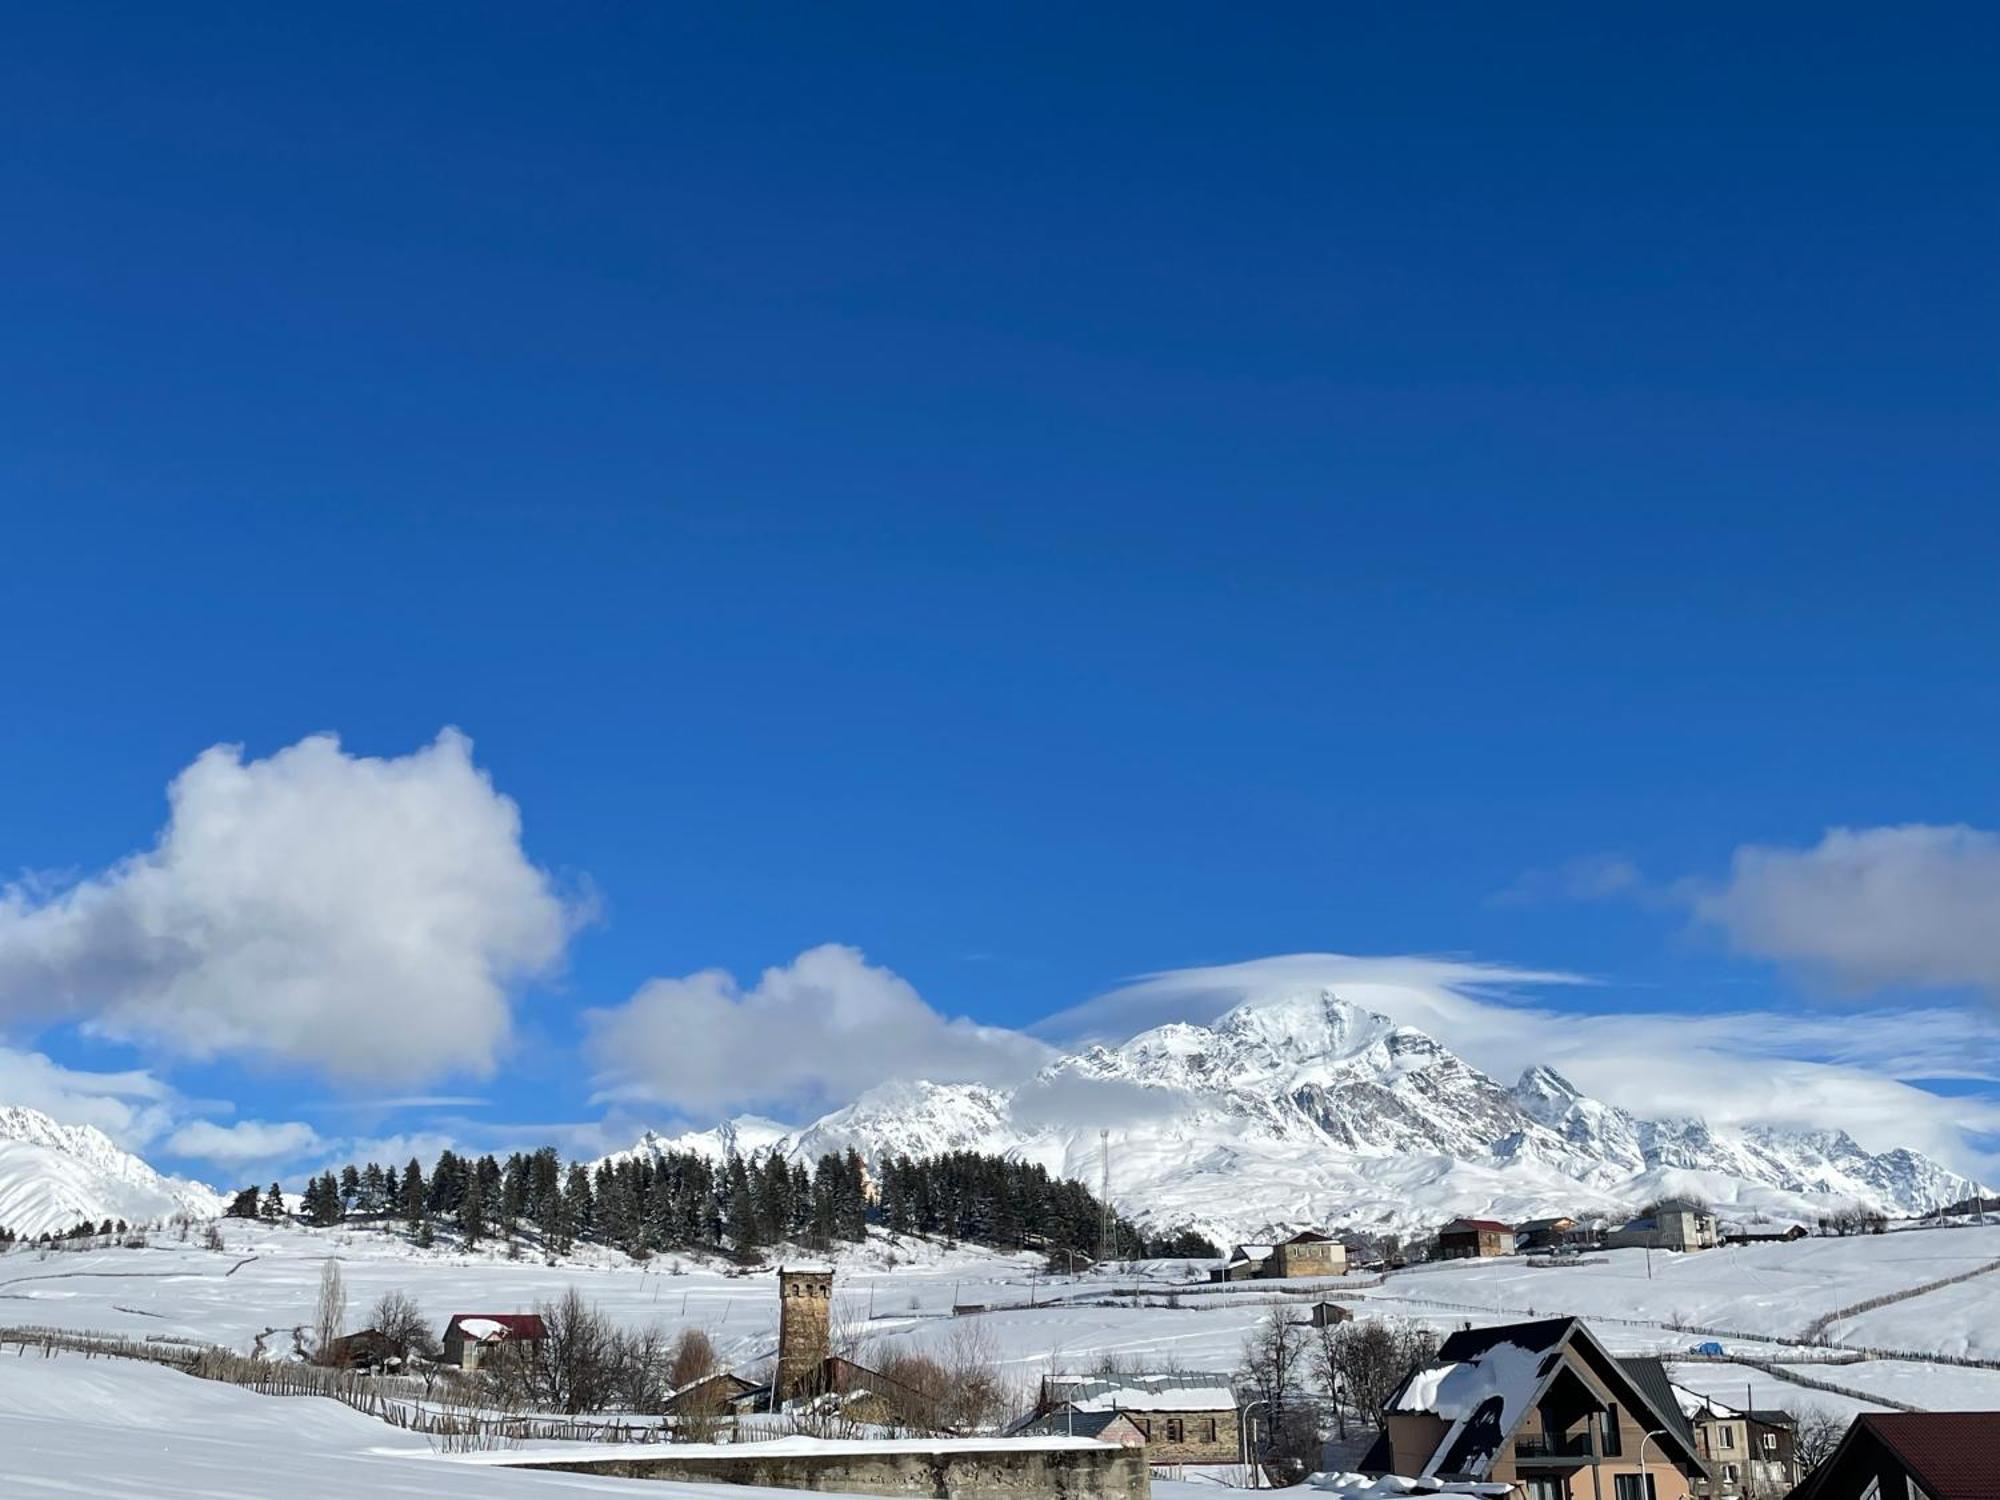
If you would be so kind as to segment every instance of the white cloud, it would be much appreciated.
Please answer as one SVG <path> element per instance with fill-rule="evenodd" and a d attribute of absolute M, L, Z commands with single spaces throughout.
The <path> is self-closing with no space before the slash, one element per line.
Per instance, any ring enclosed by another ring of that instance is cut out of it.
<path fill-rule="evenodd" d="M 95 1126 L 126 1149 L 142 1149 L 165 1131 L 180 1111 L 182 1102 L 173 1088 L 147 1071 L 95 1072 L 64 1067 L 41 1053 L 0 1046 L 0 1105 L 18 1105 L 37 1110 L 63 1124 Z"/>
<path fill-rule="evenodd" d="M 1511 885 L 1491 898 L 1491 904 L 1502 906 L 1528 906 L 1559 902 L 1596 902 L 1644 895 L 1648 887 L 1638 866 L 1626 857 L 1612 854 L 1595 854 L 1576 857 L 1555 867 L 1531 869 L 1523 872 Z"/>
<path fill-rule="evenodd" d="M 473 763 L 469 739 L 450 729 L 408 757 L 351 757 L 331 734 L 310 737 L 263 760 L 245 761 L 239 747 L 218 746 L 199 756 L 170 786 L 171 817 L 156 846 L 55 895 L 20 884 L 0 891 L 0 1017 L 75 1017 L 98 1036 L 145 1042 L 197 1059 L 233 1054 L 313 1067 L 339 1078 L 393 1084 L 491 1068 L 510 1031 L 510 991 L 559 964 L 576 915 L 521 850 L 519 811 Z"/>
<path fill-rule="evenodd" d="M 869 965 L 856 949 L 829 943 L 801 954 L 788 965 L 768 969 L 748 991 L 721 970 L 647 982 L 623 1007 L 587 1012 L 588 1049 L 599 1070 L 600 1099 L 649 1100 L 694 1113 L 742 1107 L 797 1108 L 841 1102 L 875 1084 L 895 1078 L 1006 1083 L 1019 1080 L 1052 1054 L 1046 1046 L 1016 1032 L 946 1017 L 928 1005 L 911 985 L 887 969 Z"/>
<path fill-rule="evenodd" d="M 1055 1036 L 1122 1036 L 1175 1018 L 1207 1023 L 1235 1004 L 1318 986 L 1428 1034 L 1505 1083 L 1536 1062 L 1555 1066 L 1585 1091 L 1643 1116 L 1700 1115 L 1723 1127 L 1761 1123 L 1847 1130 L 1871 1151 L 1908 1146 L 1962 1169 L 1992 1177 L 1997 1163 L 1977 1139 L 2000 1131 L 2000 1103 L 1977 1097 L 1944 1097 L 1909 1083 L 1913 1079 L 2000 1079 L 2000 1041 L 1986 1017 L 1948 1007 L 1826 1015 L 1760 1010 L 1722 1012 L 1559 1009 L 1527 999 L 1524 986 L 1579 983 L 1577 976 L 1434 958 L 1299 954 L 1150 975 L 1052 1019 L 1036 1030 Z"/>
<path fill-rule="evenodd" d="M 199 1119 L 182 1126 L 165 1143 L 168 1150 L 180 1156 L 197 1158 L 229 1167 L 287 1161 L 322 1144 L 317 1133 L 310 1125 L 300 1122 L 269 1122 L 245 1119 L 226 1126 Z"/>
<path fill-rule="evenodd" d="M 1892 986 L 1975 987 L 2000 995 L 2000 835 L 1967 826 L 1911 825 L 1829 830 L 1813 848 L 1793 849 L 1751 845 L 1737 849 L 1726 884 L 1691 891 L 1695 916 L 1720 928 L 1737 951 L 1790 964 L 1847 990 L 1869 990 Z"/>

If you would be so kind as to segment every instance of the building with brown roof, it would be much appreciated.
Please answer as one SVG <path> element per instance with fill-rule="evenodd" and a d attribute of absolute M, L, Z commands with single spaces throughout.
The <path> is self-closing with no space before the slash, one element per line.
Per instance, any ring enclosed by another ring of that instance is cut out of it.
<path fill-rule="evenodd" d="M 546 1338 L 546 1329 L 541 1316 L 533 1314 L 456 1314 L 450 1320 L 441 1339 L 443 1364 L 469 1371 L 475 1370 L 494 1349 L 506 1346 L 531 1349 Z"/>
<path fill-rule="evenodd" d="M 1460 1218 L 1445 1226 L 1438 1235 L 1438 1259 L 1480 1258 L 1510 1255 L 1515 1251 L 1515 1232 L 1511 1225 L 1488 1219 Z"/>
<path fill-rule="evenodd" d="M 1834 1454 L 1793 1492 L 1792 1500 L 1987 1500 L 2000 1500 L 2000 1412 L 1866 1413 L 1855 1418 Z"/>

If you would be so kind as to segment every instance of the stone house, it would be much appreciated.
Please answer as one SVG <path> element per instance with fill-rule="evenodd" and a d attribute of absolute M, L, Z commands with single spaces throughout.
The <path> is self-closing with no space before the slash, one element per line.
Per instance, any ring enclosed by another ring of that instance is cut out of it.
<path fill-rule="evenodd" d="M 1251 1279 L 1276 1279 L 1346 1275 L 1349 1258 L 1345 1244 L 1322 1233 L 1307 1230 L 1274 1245 L 1243 1244 L 1236 1246 L 1224 1266 L 1210 1272 L 1210 1281 L 1227 1282 Z"/>
<path fill-rule="evenodd" d="M 1793 1492 L 1792 1500 L 1990 1500 L 2000 1491 L 1993 1476 L 2000 1471 L 2000 1412 L 1865 1413 L 1855 1418 L 1833 1455 Z"/>
<path fill-rule="evenodd" d="M 326 1363 L 339 1368 L 364 1371 L 397 1369 L 405 1362 L 408 1352 L 403 1345 L 376 1329 L 367 1329 L 335 1338 L 331 1343 Z"/>
<path fill-rule="evenodd" d="M 541 1316 L 533 1314 L 456 1314 L 449 1321 L 441 1341 L 443 1365 L 473 1372 L 495 1350 L 502 1347 L 526 1348 L 529 1352 L 547 1336 Z"/>
<path fill-rule="evenodd" d="M 1669 1200 L 1656 1206 L 1652 1213 L 1632 1220 L 1606 1234 L 1604 1242 L 1607 1248 L 1646 1248 L 1685 1252 L 1714 1248 L 1720 1244 L 1719 1228 L 1715 1215 L 1702 1205 L 1686 1200 Z"/>
<path fill-rule="evenodd" d="M 1515 1252 L 1515 1235 L 1512 1226 L 1489 1219 L 1459 1218 L 1446 1225 L 1438 1237 L 1438 1258 L 1443 1260 L 1505 1256 Z"/>
<path fill-rule="evenodd" d="M 1161 1465 L 1216 1465 L 1241 1463 L 1243 1457 L 1240 1413 L 1231 1376 L 1219 1373 L 1178 1372 L 1143 1375 L 1079 1376 L 1045 1375 L 1033 1419 L 1048 1417 L 1061 1424 L 1067 1411 L 1080 1416 L 1112 1412 L 1122 1416 L 1144 1437 L 1148 1462 Z"/>
<path fill-rule="evenodd" d="M 1266 1260 L 1262 1276 L 1269 1279 L 1345 1275 L 1347 1268 L 1347 1251 L 1343 1243 L 1317 1231 L 1303 1231 L 1274 1246 Z"/>
<path fill-rule="evenodd" d="M 1363 1472 L 1419 1480 L 1513 1484 L 1523 1500 L 1695 1500 L 1697 1482 L 1708 1477 L 1690 1424 L 1678 1406 L 1660 1361 L 1615 1359 L 1577 1318 L 1557 1318 L 1454 1333 L 1445 1340 L 1434 1363 L 1411 1373 L 1391 1399 L 1382 1436 L 1360 1465 Z"/>
<path fill-rule="evenodd" d="M 1079 1412 L 1066 1407 L 1059 1411 L 1028 1418 L 1011 1429 L 1009 1435 L 1019 1437 L 1085 1437 L 1126 1447 L 1143 1449 L 1147 1443 L 1145 1434 L 1124 1412 Z"/>

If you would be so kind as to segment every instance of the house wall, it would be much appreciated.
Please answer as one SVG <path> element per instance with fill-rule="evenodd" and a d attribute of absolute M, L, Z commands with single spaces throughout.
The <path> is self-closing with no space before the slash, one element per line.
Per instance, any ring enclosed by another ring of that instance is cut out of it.
<path fill-rule="evenodd" d="M 1145 1457 L 1152 1464 L 1231 1464 L 1240 1462 L 1242 1457 L 1239 1414 L 1234 1408 L 1192 1412 L 1144 1412 L 1127 1410 L 1122 1413 L 1146 1439 Z"/>
<path fill-rule="evenodd" d="M 1441 1232 L 1439 1242 L 1441 1259 L 1497 1257 L 1511 1253 L 1513 1249 L 1513 1236 L 1495 1231 L 1481 1231 Z"/>
<path fill-rule="evenodd" d="M 1427 1413 L 1389 1413 L 1384 1421 L 1391 1448 L 1390 1473 L 1411 1478 L 1420 1475 L 1449 1429 L 1449 1424 L 1435 1414 Z"/>
<path fill-rule="evenodd" d="M 1279 1245 L 1265 1264 L 1262 1275 L 1273 1278 L 1342 1275 L 1346 1270 L 1346 1250 L 1344 1244 L 1332 1241 Z"/>
<path fill-rule="evenodd" d="M 1598 1401 L 1618 1403 L 1618 1455 L 1601 1457 L 1594 1466 L 1587 1462 L 1570 1472 L 1569 1494 L 1577 1500 L 1614 1500 L 1617 1475 L 1651 1476 L 1656 1500 L 1696 1500 L 1695 1478 L 1668 1457 L 1658 1439 L 1648 1439 L 1648 1426 L 1640 1420 L 1625 1397 L 1613 1393 L 1588 1360 L 1578 1356 L 1573 1348 L 1566 1357 L 1567 1366 L 1583 1380 Z M 1518 1466 L 1514 1456 L 1514 1442 L 1510 1439 L 1497 1457 L 1490 1473 L 1491 1479 L 1519 1481 L 1536 1477 L 1561 1478 L 1565 1470 L 1532 1462 Z M 1645 1463 L 1641 1468 L 1642 1444 Z"/>
<path fill-rule="evenodd" d="M 1150 1451 L 1112 1446 L 1055 1450 L 998 1442 L 979 1449 L 820 1455 L 759 1455 L 760 1444 L 744 1444 L 742 1455 L 687 1457 L 664 1452 L 595 1461 L 537 1459 L 505 1467 L 647 1480 L 708 1482 L 833 1493 L 954 1500 L 1150 1500 Z"/>
<path fill-rule="evenodd" d="M 1709 1465 L 1711 1478 L 1696 1482 L 1696 1495 L 1712 1497 L 1716 1500 L 1732 1500 L 1749 1492 L 1751 1441 L 1747 1422 L 1740 1418 L 1713 1417 L 1696 1423 L 1696 1448 Z M 1727 1466 L 1733 1466 L 1736 1472 L 1735 1479 L 1728 1478 Z"/>

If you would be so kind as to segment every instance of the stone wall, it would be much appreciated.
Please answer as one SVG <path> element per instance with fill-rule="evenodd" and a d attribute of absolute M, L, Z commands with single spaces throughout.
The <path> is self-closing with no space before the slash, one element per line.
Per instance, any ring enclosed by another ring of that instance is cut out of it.
<path fill-rule="evenodd" d="M 677 1455 L 671 1446 L 600 1459 L 529 1457 L 503 1466 L 636 1479 L 711 1482 L 845 1494 L 911 1497 L 915 1500 L 1150 1500 L 1150 1471 L 1146 1452 L 1107 1445 L 1051 1448 L 1022 1443 L 997 1442 L 977 1447 L 913 1451 L 905 1446 L 874 1452 L 845 1451 L 821 1454 L 758 1453 L 763 1444 L 741 1444 L 740 1453 Z"/>

